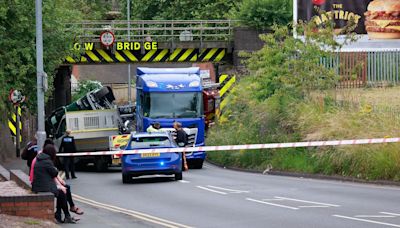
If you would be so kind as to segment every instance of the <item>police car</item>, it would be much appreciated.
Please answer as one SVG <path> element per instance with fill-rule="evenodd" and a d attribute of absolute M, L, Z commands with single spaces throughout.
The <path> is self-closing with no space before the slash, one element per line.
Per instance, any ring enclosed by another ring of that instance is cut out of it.
<path fill-rule="evenodd" d="M 128 183 L 132 181 L 132 177 L 136 177 L 144 175 L 164 174 L 165 175 L 174 175 L 175 180 L 182 180 L 182 153 L 173 152 L 169 153 L 146 153 L 123 155 L 121 160 L 122 164 L 122 183 Z M 178 147 L 170 134 L 166 132 L 142 133 L 133 133 L 128 144 L 125 149 L 126 150 L 146 149 L 163 148 L 171 148 Z"/>

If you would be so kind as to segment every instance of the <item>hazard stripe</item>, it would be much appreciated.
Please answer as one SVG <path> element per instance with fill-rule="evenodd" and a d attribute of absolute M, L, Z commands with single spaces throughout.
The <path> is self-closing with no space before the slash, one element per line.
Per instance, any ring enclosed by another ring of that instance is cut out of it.
<path fill-rule="evenodd" d="M 193 62 L 197 61 L 198 57 L 197 52 L 196 50 L 194 53 L 193 51 L 193 56 L 191 57 L 189 61 Z"/>
<path fill-rule="evenodd" d="M 219 78 L 219 83 L 221 83 L 222 84 L 228 76 L 227 74 L 223 74 L 225 75 L 221 75 Z"/>
<path fill-rule="evenodd" d="M 157 56 L 152 60 L 157 62 L 164 61 L 167 59 L 168 59 L 168 58 L 167 54 L 169 53 L 168 49 L 163 49 L 163 51 L 162 49 L 158 55 L 157 53 Z"/>
<path fill-rule="evenodd" d="M 169 54 L 169 50 L 167 49 L 160 49 L 158 50 L 155 49 L 148 51 L 143 57 L 141 60 L 141 61 L 148 62 L 155 62 L 166 61 L 168 58 L 167 54 Z"/>
<path fill-rule="evenodd" d="M 221 88 L 220 93 L 220 97 L 224 97 L 223 96 L 232 86 L 236 81 L 236 77 L 234 75 L 226 84 L 226 85 Z"/>
<path fill-rule="evenodd" d="M 114 62 L 112 58 L 103 50 L 102 49 L 98 49 L 97 52 L 108 62 Z"/>
<path fill-rule="evenodd" d="M 227 99 L 225 99 L 221 101 L 220 104 L 220 110 L 223 110 L 224 108 L 227 104 Z"/>
<path fill-rule="evenodd" d="M 126 62 L 125 58 L 117 51 L 115 51 L 115 55 L 118 61 L 121 62 Z"/>
<path fill-rule="evenodd" d="M 151 58 L 156 52 L 158 50 L 153 50 L 155 49 L 151 50 L 144 55 L 141 60 L 142 61 L 148 62 Z"/>
<path fill-rule="evenodd" d="M 137 56 L 134 56 L 131 52 L 127 50 L 123 50 L 123 53 L 128 57 L 130 61 L 136 62 L 139 60 L 135 57 Z"/>
<path fill-rule="evenodd" d="M 86 51 L 87 56 L 92 60 L 95 62 L 100 62 L 100 59 L 91 51 Z"/>
<path fill-rule="evenodd" d="M 178 61 L 181 62 L 187 60 L 187 58 L 191 55 L 194 50 L 195 49 L 188 49 L 181 55 L 183 56 L 179 57 Z"/>
<path fill-rule="evenodd" d="M 221 50 L 219 54 L 212 60 L 217 62 L 221 61 L 224 57 L 226 52 L 225 49 L 221 49 L 223 50 L 219 49 Z"/>
<path fill-rule="evenodd" d="M 150 50 L 144 54 L 142 54 L 138 51 L 132 51 L 128 50 L 116 51 L 118 50 L 113 51 L 100 49 L 89 50 L 85 51 L 85 53 L 79 57 L 69 56 L 66 57 L 65 61 L 70 64 L 89 63 L 101 64 L 106 63 L 122 63 L 143 61 L 144 62 L 162 62 L 166 61 L 179 62 L 197 62 L 210 61 L 217 62 L 221 61 L 225 58 L 227 51 L 223 48 L 207 48 L 203 49 L 193 48 L 177 48 L 172 51 L 169 49 L 158 49 Z"/>
<path fill-rule="evenodd" d="M 71 56 L 67 56 L 66 59 L 67 62 L 72 63 L 76 63 L 76 62 Z"/>
<path fill-rule="evenodd" d="M 87 58 L 83 56 L 81 56 L 81 62 L 85 62 L 83 63 L 88 62 Z"/>
<path fill-rule="evenodd" d="M 209 61 L 212 57 L 217 51 L 217 49 L 213 48 L 215 49 L 211 49 L 207 55 L 205 55 L 205 57 L 200 61 Z"/>
<path fill-rule="evenodd" d="M 182 49 L 180 48 L 178 48 L 174 50 L 171 54 L 169 58 L 169 61 L 176 61 L 176 56 L 182 52 Z"/>
<path fill-rule="evenodd" d="M 188 60 L 192 61 L 192 58 L 196 56 L 195 54 L 196 54 L 193 48 L 186 50 L 184 54 L 183 52 L 183 54 L 178 60 L 178 62 L 188 61 Z M 196 58 L 197 60 L 197 57 Z"/>
<path fill-rule="evenodd" d="M 16 136 L 16 128 L 14 124 L 15 123 L 12 123 L 9 119 L 8 121 L 8 125 L 10 130 L 12 134 L 12 135 Z"/>

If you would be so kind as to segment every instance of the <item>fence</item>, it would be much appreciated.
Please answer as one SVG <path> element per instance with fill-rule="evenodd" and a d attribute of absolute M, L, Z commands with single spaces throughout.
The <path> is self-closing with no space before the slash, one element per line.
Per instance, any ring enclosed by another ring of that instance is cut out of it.
<path fill-rule="evenodd" d="M 393 85 L 399 83 L 400 79 L 400 51 L 385 50 L 387 51 L 359 52 L 343 52 L 337 53 L 334 57 L 327 59 L 321 59 L 321 64 L 329 68 L 333 68 L 340 77 L 340 81 L 337 87 L 340 88 L 354 88 L 366 86 L 378 87 L 380 86 Z"/>
<path fill-rule="evenodd" d="M 70 23 L 66 24 L 66 31 L 74 33 L 78 42 L 99 42 L 99 37 L 102 31 L 111 31 L 114 33 L 116 41 L 140 41 L 138 42 L 153 40 L 159 42 L 192 41 L 230 41 L 233 34 L 233 21 L 229 20 L 152 20 L 120 21 L 112 20 L 110 21 L 86 21 L 75 23 Z"/>

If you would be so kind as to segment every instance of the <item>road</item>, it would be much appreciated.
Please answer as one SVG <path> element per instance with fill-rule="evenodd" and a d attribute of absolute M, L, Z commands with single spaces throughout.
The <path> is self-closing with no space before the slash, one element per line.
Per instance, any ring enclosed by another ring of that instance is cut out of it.
<path fill-rule="evenodd" d="M 202 170 L 190 170 L 184 173 L 183 181 L 173 182 L 173 178 L 157 176 L 158 177 L 135 179 L 132 184 L 122 184 L 121 173 L 117 171 L 105 173 L 85 172 L 78 172 L 78 179 L 69 181 L 80 204 L 85 203 L 91 206 L 123 214 L 130 217 L 136 221 L 143 221 L 143 227 L 318 227 L 400 227 L 400 188 L 396 187 L 310 179 L 265 175 L 227 170 L 207 164 Z"/>

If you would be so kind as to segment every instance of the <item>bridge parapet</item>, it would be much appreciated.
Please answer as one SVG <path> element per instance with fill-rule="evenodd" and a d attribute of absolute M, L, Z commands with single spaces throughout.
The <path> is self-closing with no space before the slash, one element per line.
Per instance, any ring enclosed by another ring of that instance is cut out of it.
<path fill-rule="evenodd" d="M 192 62 L 210 61 L 217 62 L 226 60 L 225 55 L 232 53 L 233 43 L 233 25 L 235 21 L 229 20 L 151 20 L 129 21 L 84 21 L 77 23 L 72 23 L 66 24 L 66 31 L 75 34 L 76 42 L 73 46 L 75 50 L 81 50 L 81 56 L 67 56 L 67 62 L 75 64 L 78 63 L 98 63 L 155 62 L 169 61 Z M 111 32 L 114 39 L 112 45 L 106 46 L 100 41 L 101 34 L 105 32 Z"/>
<path fill-rule="evenodd" d="M 230 48 L 233 35 L 233 23 L 236 21 L 228 20 L 135 20 L 133 21 L 115 20 L 109 21 L 84 21 L 76 23 L 72 23 L 66 24 L 66 31 L 76 34 L 76 38 L 79 43 L 94 43 L 95 47 L 101 47 L 100 40 L 100 34 L 105 31 L 111 31 L 115 37 L 115 42 L 139 42 L 143 43 L 147 41 L 155 41 L 159 43 L 161 48 L 224 48 Z"/>

